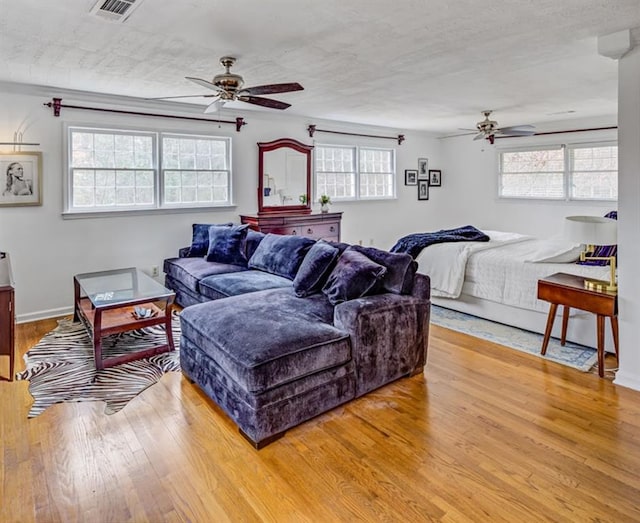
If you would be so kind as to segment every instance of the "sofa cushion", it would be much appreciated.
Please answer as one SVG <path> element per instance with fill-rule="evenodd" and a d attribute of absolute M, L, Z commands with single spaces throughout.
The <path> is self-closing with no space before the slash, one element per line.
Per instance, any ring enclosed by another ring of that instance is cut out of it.
<path fill-rule="evenodd" d="M 229 223 L 219 224 L 200 224 L 196 223 L 192 224 L 192 241 L 187 256 L 192 257 L 203 257 L 207 254 L 209 246 L 209 227 L 214 225 L 219 226 L 231 227 L 233 225 L 230 221 Z"/>
<path fill-rule="evenodd" d="M 287 235 L 279 235 L 270 233 L 265 236 L 248 262 L 248 268 L 261 270 L 267 272 L 293 280 L 306 254 L 315 241 L 309 238 L 299 236 Z"/>
<path fill-rule="evenodd" d="M 246 238 L 245 243 L 245 256 L 248 261 L 251 258 L 260 243 L 264 238 L 266 234 L 261 232 L 255 231 L 251 229 L 248 229 Z"/>
<path fill-rule="evenodd" d="M 183 337 L 213 359 L 240 387 L 249 392 L 260 393 L 309 375 L 347 363 L 352 359 L 348 334 L 332 326 L 333 308 L 323 294 L 317 294 L 300 301 L 289 288 L 262 291 L 191 306 L 183 310 L 180 317 Z"/>
<path fill-rule="evenodd" d="M 213 300 L 241 294 L 269 289 L 285 287 L 291 287 L 291 281 L 285 278 L 258 270 L 247 270 L 241 272 L 218 274 L 204 278 L 200 282 L 199 288 L 201 294 L 208 298 Z"/>
<path fill-rule="evenodd" d="M 199 283 L 201 279 L 214 274 L 219 274 L 243 271 L 248 269 L 237 265 L 213 263 L 207 261 L 203 258 L 188 258 L 171 258 L 165 260 L 163 268 L 165 273 L 171 278 L 181 282 L 187 289 L 195 292 L 199 292 Z"/>
<path fill-rule="evenodd" d="M 316 292 L 320 291 L 340 251 L 326 242 L 319 240 L 310 249 L 302 262 L 293 282 L 294 293 L 299 297 L 305 297 Z"/>
<path fill-rule="evenodd" d="M 387 271 L 385 267 L 371 260 L 363 254 L 349 247 L 342 253 L 322 290 L 332 304 L 336 304 L 364 296 L 374 288 L 380 278 L 384 276 Z"/>
<path fill-rule="evenodd" d="M 206 257 L 206 261 L 243 266 L 246 266 L 247 262 L 245 255 L 245 242 L 248 228 L 248 224 L 230 227 L 224 226 L 211 226 L 209 229 L 209 247 Z"/>
<path fill-rule="evenodd" d="M 381 293 L 386 292 L 390 292 L 396 294 L 406 294 L 410 293 L 413 286 L 414 277 L 417 270 L 417 264 L 409 254 L 405 253 L 392 253 L 371 247 L 365 247 L 354 245 L 351 248 L 363 254 L 373 261 L 385 267 L 387 271 L 383 278 L 381 278 L 376 286 L 375 292 Z"/>

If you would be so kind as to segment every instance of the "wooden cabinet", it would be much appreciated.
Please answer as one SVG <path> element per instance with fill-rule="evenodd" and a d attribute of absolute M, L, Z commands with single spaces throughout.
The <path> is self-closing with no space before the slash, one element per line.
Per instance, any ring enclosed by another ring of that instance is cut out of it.
<path fill-rule="evenodd" d="M 4 253 L 0 253 L 0 356 L 9 356 L 9 380 L 13 381 L 15 360 L 14 339 L 15 312 L 14 299 L 14 290 L 8 256 Z"/>
<path fill-rule="evenodd" d="M 314 239 L 322 239 L 330 241 L 340 241 L 340 229 L 342 213 L 287 214 L 270 214 L 261 215 L 240 215 L 241 223 L 245 224 L 249 224 L 252 229 L 265 233 L 296 235 L 304 236 Z"/>

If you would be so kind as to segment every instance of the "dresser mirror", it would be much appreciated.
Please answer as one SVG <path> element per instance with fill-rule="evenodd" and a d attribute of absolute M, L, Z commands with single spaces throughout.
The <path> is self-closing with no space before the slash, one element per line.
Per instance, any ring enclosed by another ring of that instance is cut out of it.
<path fill-rule="evenodd" d="M 283 138 L 269 142 L 259 142 L 259 167 L 258 208 L 259 214 L 276 213 L 296 213 L 305 214 L 311 212 L 310 192 L 311 184 L 311 152 L 314 146 L 306 145 L 293 139 Z"/>

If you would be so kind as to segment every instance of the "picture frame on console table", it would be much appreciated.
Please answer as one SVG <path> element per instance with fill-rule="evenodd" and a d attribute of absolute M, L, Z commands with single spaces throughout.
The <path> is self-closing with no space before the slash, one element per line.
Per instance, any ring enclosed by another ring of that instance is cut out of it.
<path fill-rule="evenodd" d="M 418 175 L 418 171 L 416 170 L 405 170 L 405 185 L 408 186 L 413 186 L 417 185 Z"/>
<path fill-rule="evenodd" d="M 0 153 L 0 206 L 37 206 L 42 205 L 42 152 L 12 152 L 10 153 Z"/>
<path fill-rule="evenodd" d="M 432 187 L 441 187 L 441 170 L 429 170 L 429 185 Z"/>

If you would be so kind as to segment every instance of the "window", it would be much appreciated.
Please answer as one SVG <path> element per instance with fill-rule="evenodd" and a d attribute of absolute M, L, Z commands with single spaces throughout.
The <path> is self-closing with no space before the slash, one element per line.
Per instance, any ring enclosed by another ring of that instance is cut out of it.
<path fill-rule="evenodd" d="M 395 194 L 395 151 L 391 149 L 378 149 L 349 146 L 317 145 L 315 149 L 315 175 L 316 193 L 329 195 L 334 200 L 346 200 L 384 198 L 393 198 Z"/>
<path fill-rule="evenodd" d="M 72 212 L 90 212 L 229 205 L 231 200 L 230 139 L 207 136 L 185 135 L 139 131 L 96 129 L 69 127 L 69 189 L 67 211 Z"/>
<path fill-rule="evenodd" d="M 506 150 L 499 153 L 499 196 L 506 198 L 518 198 L 572 200 L 617 200 L 617 146 L 614 142 L 605 144 L 587 144 L 546 147 L 516 150 Z"/>
<path fill-rule="evenodd" d="M 603 145 L 592 147 L 573 146 L 569 148 L 570 170 L 570 194 L 572 199 L 591 200 L 617 200 L 618 186 L 618 149 L 616 145 Z"/>

